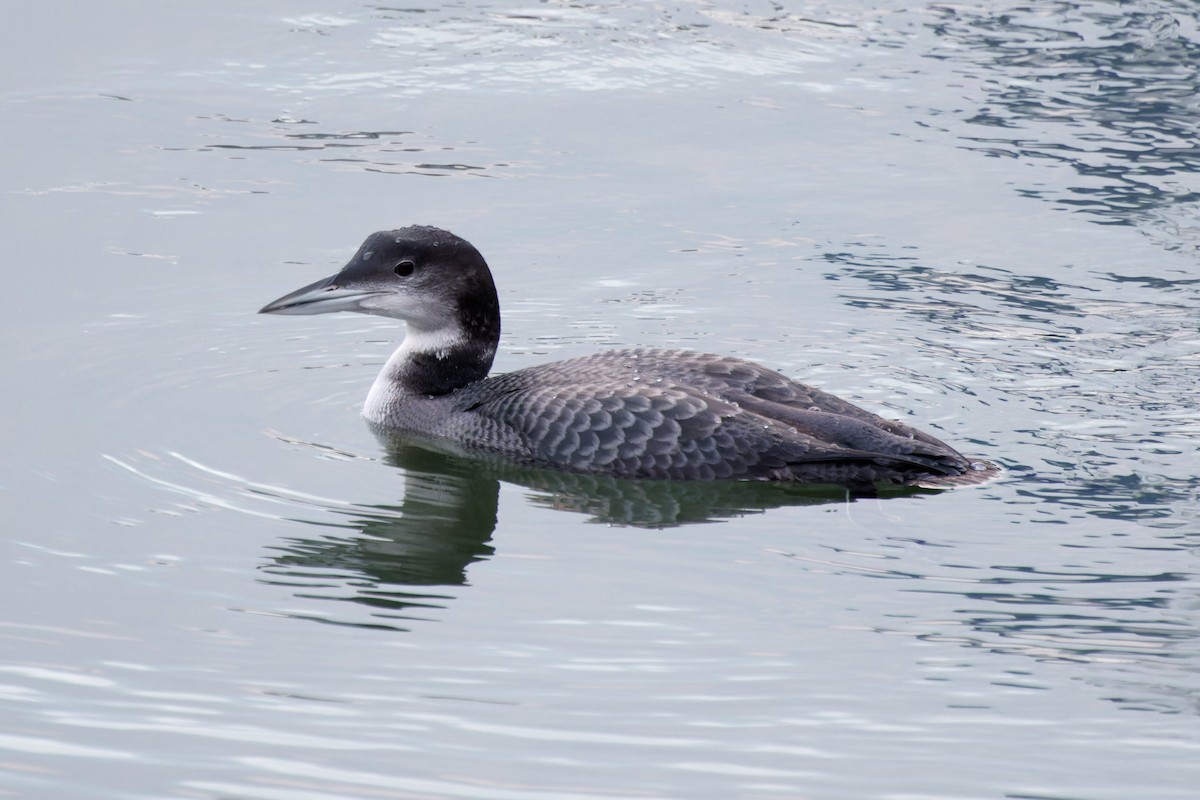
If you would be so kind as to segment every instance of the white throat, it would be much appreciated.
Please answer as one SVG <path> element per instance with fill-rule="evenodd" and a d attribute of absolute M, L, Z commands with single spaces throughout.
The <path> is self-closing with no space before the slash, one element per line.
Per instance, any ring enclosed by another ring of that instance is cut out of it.
<path fill-rule="evenodd" d="M 430 354 L 438 358 L 446 358 L 453 348 L 465 342 L 467 336 L 456 326 L 445 326 L 431 330 L 416 327 L 409 322 L 405 338 L 388 360 L 377 376 L 365 401 L 362 413 L 367 419 L 381 424 L 392 415 L 388 410 L 404 400 L 405 393 L 401 380 L 401 376 L 410 360 L 418 354 Z"/>
<path fill-rule="evenodd" d="M 416 354 L 430 354 L 440 358 L 445 358 L 453 348 L 465 342 L 466 337 L 462 330 L 456 326 L 445 326 L 434 329 L 420 329 L 409 323 L 405 338 L 389 360 L 387 365 L 399 364 Z"/>

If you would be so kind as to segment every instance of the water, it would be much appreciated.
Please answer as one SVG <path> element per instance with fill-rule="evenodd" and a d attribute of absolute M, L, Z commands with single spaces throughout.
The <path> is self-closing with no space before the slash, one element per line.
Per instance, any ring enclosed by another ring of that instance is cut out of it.
<path fill-rule="evenodd" d="M 108 4 L 24 7 L 7 15 L 1 83 L 6 241 L 4 418 L 0 787 L 8 796 L 47 798 L 689 798 L 1192 798 L 1200 781 L 1198 355 L 1197 24 L 1190 4 L 1163 2 L 889 4 L 816 3 L 794 10 L 757 2 L 494 5 L 470 0 L 452 5 Z M 369 231 L 418 222 L 442 225 L 475 242 L 494 265 L 506 320 L 499 370 L 629 344 L 691 347 L 754 358 L 1005 464 L 1005 479 L 976 490 L 848 503 L 834 495 L 773 488 L 642 487 L 513 472 L 375 441 L 356 410 L 400 332 L 383 320 L 356 317 L 258 318 L 263 302 L 335 270 Z"/>

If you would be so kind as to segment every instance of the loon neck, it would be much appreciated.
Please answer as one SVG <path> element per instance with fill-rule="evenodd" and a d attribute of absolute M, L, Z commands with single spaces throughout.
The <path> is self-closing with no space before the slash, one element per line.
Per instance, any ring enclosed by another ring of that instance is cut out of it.
<path fill-rule="evenodd" d="M 407 307 L 421 310 L 420 314 L 382 314 L 407 320 L 407 336 L 376 378 L 364 408 L 364 416 L 376 422 L 396 420 L 418 412 L 412 401 L 445 396 L 487 377 L 499 342 L 501 325 L 498 299 L 490 273 L 476 252 L 478 266 L 447 281 L 447 292 L 433 292 Z M 449 313 L 427 313 L 431 310 L 448 309 Z"/>
<path fill-rule="evenodd" d="M 490 370 L 499 336 L 469 336 L 460 326 L 449 326 L 433 330 L 422 329 L 409 322 L 407 335 L 400 346 L 392 355 L 375 380 L 364 407 L 364 414 L 370 419 L 383 419 L 396 413 L 395 406 L 418 397 L 434 397 L 446 395 L 485 378 Z"/>
<path fill-rule="evenodd" d="M 468 336 L 462 330 L 446 329 L 431 332 L 417 329 L 410 323 L 406 338 L 389 360 L 385 371 L 410 394 L 435 396 L 447 394 L 486 377 L 492 365 L 496 349 L 497 341 Z"/>

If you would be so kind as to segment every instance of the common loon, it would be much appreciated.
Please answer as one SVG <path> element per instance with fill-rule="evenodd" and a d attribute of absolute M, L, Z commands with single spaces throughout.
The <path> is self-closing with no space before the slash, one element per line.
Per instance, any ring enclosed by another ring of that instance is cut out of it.
<path fill-rule="evenodd" d="M 488 377 L 500 336 L 499 304 L 491 272 L 478 250 L 459 236 L 434 227 L 416 226 L 371 234 L 341 271 L 266 304 L 260 314 L 306 314 L 351 311 L 405 320 L 408 334 L 377 377 L 364 404 L 363 416 L 380 428 L 442 438 L 465 450 L 489 453 L 523 464 L 577 472 L 650 479 L 747 479 L 840 484 L 898 484 L 933 487 L 981 483 L 999 471 L 993 464 L 970 460 L 939 440 L 903 424 L 884 419 L 836 397 L 742 359 L 679 350 L 632 349 L 604 352 Z"/>

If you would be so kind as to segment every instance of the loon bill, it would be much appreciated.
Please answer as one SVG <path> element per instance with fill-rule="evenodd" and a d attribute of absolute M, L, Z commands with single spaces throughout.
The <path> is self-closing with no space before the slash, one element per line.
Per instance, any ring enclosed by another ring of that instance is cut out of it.
<path fill-rule="evenodd" d="M 377 377 L 364 404 L 363 415 L 378 427 L 442 438 L 465 450 L 493 454 L 527 465 L 628 478 L 701 480 L 748 479 L 851 485 L 896 484 L 936 488 L 982 483 L 999 474 L 996 465 L 966 457 L 938 439 L 898 422 L 887 420 L 829 394 L 742 359 L 680 350 L 632 349 L 604 352 L 488 377 L 500 336 L 500 308 L 491 272 L 481 254 L 466 240 L 435 227 L 415 226 L 370 235 L 342 271 L 279 298 L 260 309 L 264 314 L 314 314 L 352 310 L 406 321 L 408 334 Z"/>

